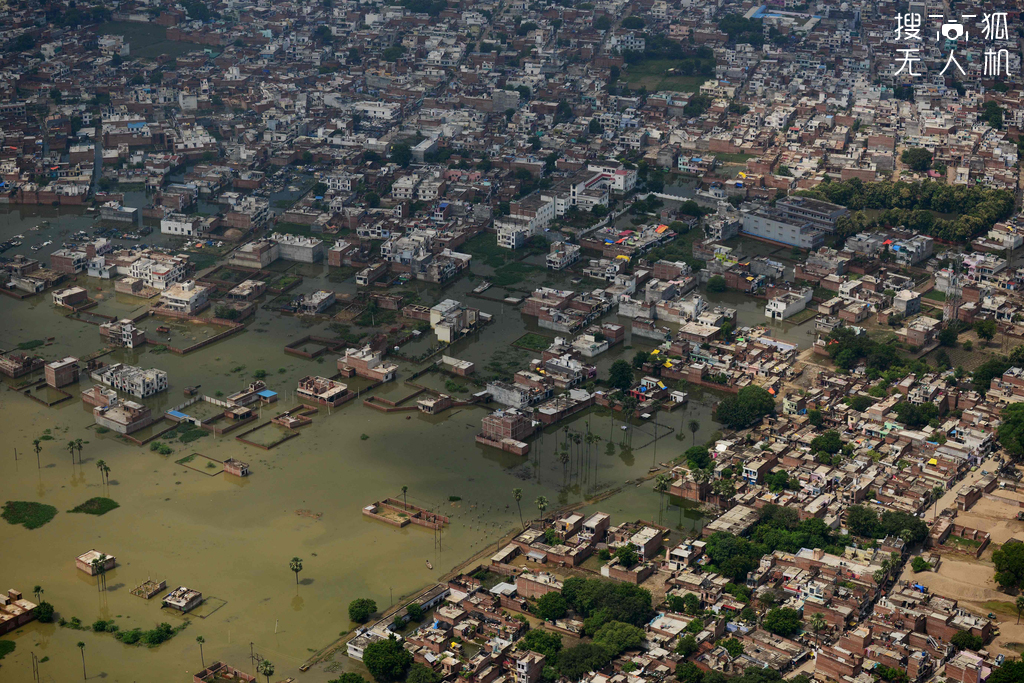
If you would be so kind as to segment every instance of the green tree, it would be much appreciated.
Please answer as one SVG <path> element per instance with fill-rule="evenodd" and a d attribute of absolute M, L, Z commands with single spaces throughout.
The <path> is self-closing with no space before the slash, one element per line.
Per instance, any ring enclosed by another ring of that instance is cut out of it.
<path fill-rule="evenodd" d="M 560 634 L 541 628 L 535 628 L 528 631 L 516 644 L 517 649 L 537 652 L 545 656 L 549 662 L 553 662 L 562 648 L 562 638 Z"/>
<path fill-rule="evenodd" d="M 959 650 L 967 649 L 977 651 L 985 644 L 983 640 L 980 636 L 976 636 L 967 631 L 959 631 L 950 638 L 950 643 Z"/>
<path fill-rule="evenodd" d="M 632 567 L 638 563 L 640 559 L 639 554 L 635 545 L 631 543 L 627 543 L 616 550 L 614 557 L 627 569 Z"/>
<path fill-rule="evenodd" d="M 403 680 L 413 661 L 412 655 L 392 636 L 386 639 L 380 639 L 368 645 L 364 651 L 363 661 L 371 675 L 377 683 L 390 683 Z"/>
<path fill-rule="evenodd" d="M 725 278 L 720 275 L 714 275 L 707 281 L 707 291 L 714 293 L 721 293 L 726 291 L 728 287 Z"/>
<path fill-rule="evenodd" d="M 689 657 L 697 651 L 698 645 L 694 636 L 689 633 L 678 641 L 676 648 L 676 652 L 685 658 Z"/>
<path fill-rule="evenodd" d="M 567 612 L 567 604 L 565 599 L 560 592 L 551 591 L 545 594 L 538 600 L 534 608 L 534 612 L 537 616 L 546 621 L 554 621 L 563 618 Z"/>
<path fill-rule="evenodd" d="M 813 439 L 810 445 L 813 452 L 825 452 L 831 454 L 838 453 L 842 447 L 842 442 L 839 433 L 834 430 L 829 430 Z"/>
<path fill-rule="evenodd" d="M 441 677 L 436 671 L 421 664 L 414 662 L 409 669 L 408 675 L 406 679 L 406 683 L 440 683 Z"/>
<path fill-rule="evenodd" d="M 650 357 L 648 353 L 643 351 L 637 351 L 634 356 L 632 360 L 632 367 L 635 369 L 641 369 L 643 365 L 647 363 Z"/>
<path fill-rule="evenodd" d="M 750 385 L 743 388 L 735 395 L 726 397 L 718 405 L 715 412 L 716 419 L 727 427 L 738 430 L 751 426 L 775 410 L 775 400 L 767 390 L 755 385 Z"/>
<path fill-rule="evenodd" d="M 923 148 L 908 148 L 903 151 L 900 158 L 901 162 L 906 165 L 914 171 L 923 172 L 928 170 L 932 160 L 932 153 Z"/>
<path fill-rule="evenodd" d="M 916 556 L 911 563 L 911 567 L 914 572 L 917 573 L 931 569 L 931 565 L 921 556 Z"/>
<path fill-rule="evenodd" d="M 295 573 L 295 578 L 297 586 L 298 584 L 298 576 L 303 568 L 302 559 L 298 557 L 293 557 L 289 564 L 290 569 Z"/>
<path fill-rule="evenodd" d="M 535 504 L 540 512 L 542 517 L 548 506 L 548 499 L 544 496 L 540 496 L 535 499 Z"/>
<path fill-rule="evenodd" d="M 643 630 L 630 624 L 616 621 L 612 621 L 603 625 L 594 635 L 593 642 L 603 647 L 615 656 L 625 651 L 639 648 L 645 639 Z"/>
<path fill-rule="evenodd" d="M 1024 660 L 1020 659 L 1004 661 L 1003 665 L 992 670 L 991 675 L 986 679 L 986 683 L 1018 683 L 1024 679 Z"/>
<path fill-rule="evenodd" d="M 1024 611 L 1024 596 L 1018 596 L 1015 602 L 1015 606 L 1017 611 L 1017 623 L 1019 626 L 1021 616 Z"/>
<path fill-rule="evenodd" d="M 267 683 L 269 683 L 271 677 L 275 672 L 275 666 L 270 660 L 266 659 L 260 661 L 257 667 L 257 672 L 266 678 Z"/>
<path fill-rule="evenodd" d="M 763 621 L 763 625 L 765 629 L 780 636 L 787 637 L 794 635 L 800 630 L 801 621 L 799 612 L 790 608 L 774 608 L 766 614 Z"/>
<path fill-rule="evenodd" d="M 697 433 L 700 429 L 700 422 L 696 420 L 690 420 L 688 424 L 688 428 L 691 433 L 692 441 L 691 439 L 692 446 L 695 446 L 695 438 Z"/>
<path fill-rule="evenodd" d="M 581 643 L 575 647 L 562 650 L 558 657 L 556 669 L 559 675 L 573 680 L 580 680 L 590 672 L 600 670 L 610 662 L 612 657 L 604 647 L 591 643 Z"/>
<path fill-rule="evenodd" d="M 808 623 L 815 635 L 815 644 L 818 645 L 819 633 L 827 627 L 827 623 L 821 613 L 815 612 L 809 618 Z"/>
<path fill-rule="evenodd" d="M 824 421 L 823 415 L 820 410 L 816 409 L 810 409 L 807 413 L 809 423 L 814 427 L 819 428 L 823 425 Z"/>
<path fill-rule="evenodd" d="M 724 640 L 720 643 L 728 652 L 731 657 L 734 658 L 741 656 L 744 651 L 744 647 L 743 642 L 735 638 L 729 638 Z"/>
<path fill-rule="evenodd" d="M 1016 543 L 1014 544 L 1005 544 L 993 552 L 992 560 L 996 570 L 995 581 L 1005 590 L 1011 590 L 1021 588 L 1024 584 L 1024 544 Z"/>
<path fill-rule="evenodd" d="M 345 672 L 340 677 L 328 682 L 331 683 L 368 683 L 365 678 L 358 674 L 351 672 Z"/>
<path fill-rule="evenodd" d="M 350 602 L 348 608 L 348 613 L 351 621 L 358 623 L 365 623 L 370 617 L 377 610 L 377 606 L 374 600 L 366 598 L 359 598 Z"/>
<path fill-rule="evenodd" d="M 973 328 L 979 338 L 987 342 L 994 338 L 998 328 L 995 320 L 987 319 L 985 320 L 979 320 L 975 321 Z"/>
<path fill-rule="evenodd" d="M 702 683 L 704 679 L 704 672 L 692 662 L 686 661 L 676 667 L 675 678 L 682 683 Z"/>
<path fill-rule="evenodd" d="M 400 143 L 393 146 L 391 152 L 391 159 L 397 164 L 402 167 L 406 167 L 412 162 L 412 151 L 409 145 L 405 143 Z"/>
<path fill-rule="evenodd" d="M 514 488 L 512 491 L 513 497 L 517 505 L 517 509 L 521 520 L 521 524 L 525 530 L 525 523 L 523 520 L 521 508 L 521 503 L 523 492 L 521 488 Z"/>
<path fill-rule="evenodd" d="M 620 359 L 614 362 L 611 367 L 609 373 L 609 384 L 613 387 L 622 391 L 628 390 L 633 385 L 633 370 L 628 361 Z"/>

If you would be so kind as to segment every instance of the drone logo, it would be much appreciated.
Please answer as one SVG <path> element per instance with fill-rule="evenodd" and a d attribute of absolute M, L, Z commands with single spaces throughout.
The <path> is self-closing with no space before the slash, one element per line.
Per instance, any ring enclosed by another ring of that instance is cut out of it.
<path fill-rule="evenodd" d="M 956 41 L 965 35 L 965 29 L 962 23 L 956 22 L 942 23 L 940 30 L 942 37 L 950 41 Z"/>

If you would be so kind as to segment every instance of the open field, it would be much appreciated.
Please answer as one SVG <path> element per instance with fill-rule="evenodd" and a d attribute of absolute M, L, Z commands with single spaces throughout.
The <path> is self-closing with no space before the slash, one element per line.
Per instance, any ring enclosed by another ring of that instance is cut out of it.
<path fill-rule="evenodd" d="M 1016 512 L 1021 509 L 998 501 L 982 498 L 967 512 L 958 513 L 956 523 L 965 526 L 984 530 L 990 533 L 993 543 L 1001 544 L 1015 536 L 1024 540 L 1024 521 L 1015 520 Z M 997 494 L 1008 498 L 1021 497 L 1021 494 L 997 489 Z"/>
<path fill-rule="evenodd" d="M 702 76 L 686 76 L 669 70 L 678 68 L 681 62 L 676 60 L 667 59 L 663 60 L 648 60 L 640 64 L 630 65 L 622 73 L 620 80 L 628 84 L 634 89 L 644 86 L 649 93 L 664 90 L 684 92 L 697 92 L 700 86 L 708 79 Z"/>
<path fill-rule="evenodd" d="M 151 59 L 163 54 L 175 57 L 204 48 L 196 44 L 167 40 L 166 33 L 166 27 L 155 24 L 148 24 L 136 22 L 109 22 L 96 27 L 97 35 L 113 34 L 118 35 L 123 35 L 126 42 L 130 44 L 131 56 Z"/>

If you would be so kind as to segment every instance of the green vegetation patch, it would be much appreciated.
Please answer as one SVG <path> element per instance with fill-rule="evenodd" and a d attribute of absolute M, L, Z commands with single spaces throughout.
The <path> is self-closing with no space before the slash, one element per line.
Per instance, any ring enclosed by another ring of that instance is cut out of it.
<path fill-rule="evenodd" d="M 84 513 L 98 516 L 103 515 L 119 507 L 118 503 L 111 499 L 103 497 L 94 497 L 68 511 L 74 513 Z"/>
<path fill-rule="evenodd" d="M 541 352 L 547 349 L 552 343 L 554 339 L 535 333 L 527 333 L 515 341 L 513 345 L 535 351 Z"/>
<path fill-rule="evenodd" d="M 55 507 L 41 503 L 22 501 L 7 501 L 4 505 L 1 517 L 11 524 L 20 524 L 29 529 L 36 529 L 51 521 L 58 512 Z"/>
<path fill-rule="evenodd" d="M 22 342 L 17 345 L 17 349 L 22 350 L 28 350 L 36 348 L 44 345 L 46 341 L 42 340 L 37 339 L 23 342 Z"/>
<path fill-rule="evenodd" d="M 492 284 L 499 287 L 510 287 L 515 284 L 522 282 L 526 276 L 533 272 L 541 270 L 540 268 L 519 262 L 513 262 L 502 266 L 496 269 L 494 275 L 491 279 Z"/>
<path fill-rule="evenodd" d="M 0 640 L 0 659 L 2 659 L 8 654 L 12 653 L 16 647 L 16 643 L 12 641 Z"/>
<path fill-rule="evenodd" d="M 496 237 L 487 233 L 480 233 L 463 244 L 462 251 L 470 254 L 479 261 L 483 261 L 487 265 L 493 268 L 499 268 L 512 258 L 513 252 L 498 246 Z"/>
<path fill-rule="evenodd" d="M 627 70 L 622 73 L 620 79 L 634 88 L 645 86 L 648 92 L 656 92 L 662 90 L 667 90 L 683 92 L 697 92 L 702 84 L 707 80 L 707 76 L 695 75 L 685 75 L 684 69 L 686 60 L 662 59 L 645 60 L 639 64 L 630 64 Z"/>

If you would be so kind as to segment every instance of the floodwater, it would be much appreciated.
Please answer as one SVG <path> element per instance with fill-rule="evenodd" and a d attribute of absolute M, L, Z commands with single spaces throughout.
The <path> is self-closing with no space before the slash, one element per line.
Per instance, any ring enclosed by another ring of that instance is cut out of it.
<path fill-rule="evenodd" d="M 167 457 L 95 431 L 90 410 L 77 395 L 92 382 L 85 376 L 70 400 L 49 409 L 11 390 L 0 390 L 3 441 L 0 445 L 0 500 L 40 501 L 59 510 L 53 521 L 34 531 L 0 522 L 3 587 L 16 587 L 30 599 L 33 587 L 40 584 L 60 615 L 90 624 L 97 619 L 114 619 L 122 629 L 181 623 L 181 617 L 129 593 L 149 577 L 200 590 L 210 601 L 177 637 L 154 649 L 121 645 L 108 634 L 80 632 L 35 622 L 3 638 L 17 642 L 17 650 L 0 662 L 0 680 L 31 681 L 30 653 L 50 658 L 40 666 L 43 681 L 75 681 L 82 663 L 76 642 L 84 641 L 87 675 L 112 681 L 185 680 L 201 668 L 196 636 L 203 635 L 205 662 L 221 660 L 251 671 L 250 650 L 274 662 L 278 680 L 295 675 L 309 655 L 351 628 L 346 605 L 357 597 L 371 597 L 381 609 L 424 587 L 465 559 L 489 547 L 520 520 L 511 489 L 523 488 L 522 515 L 537 516 L 536 497 L 545 495 L 551 509 L 618 486 L 623 491 L 586 509 L 608 510 L 616 521 L 659 518 L 686 531 L 700 525 L 699 515 L 673 507 L 662 508 L 650 482 L 635 486 L 651 465 L 678 456 L 694 439 L 684 425 L 692 418 L 702 423 L 696 441 L 707 440 L 718 427 L 710 418 L 712 395 L 632 429 L 632 449 L 621 448 L 623 422 L 596 408 L 577 415 L 567 424 L 577 431 L 589 428 L 603 439 L 566 471 L 553 453 L 563 436 L 561 424 L 536 437 L 531 455 L 519 457 L 474 443 L 484 408 L 458 408 L 436 417 L 414 413 L 382 414 L 355 401 L 319 415 L 296 437 L 268 452 L 212 434 L 186 444 L 163 438 L 175 451 Z M 262 307 L 243 332 L 184 357 L 147 348 L 113 352 L 103 358 L 167 370 L 171 389 L 145 401 L 157 413 L 184 402 L 183 388 L 199 384 L 203 394 L 230 393 L 248 384 L 256 370 L 265 370 L 269 387 L 281 395 L 280 403 L 263 409 L 263 419 L 295 405 L 294 386 L 302 375 L 334 375 L 334 355 L 311 361 L 284 354 L 283 345 L 309 333 L 333 336 L 324 323 L 308 326 Z M 35 350 L 48 359 L 87 355 L 103 348 L 96 326 L 68 318 L 46 294 L 23 302 L 0 296 L 0 348 L 10 349 L 25 341 L 54 337 L 53 343 Z M 488 363 L 535 357 L 509 345 L 535 325 L 508 305 L 467 296 L 480 278 L 446 288 L 412 286 L 426 305 L 450 296 L 495 315 L 495 322 L 447 352 L 477 363 L 477 373 L 486 374 Z M 400 493 L 408 485 L 408 502 L 452 516 L 438 547 L 433 532 L 417 527 L 397 529 L 361 516 L 363 505 Z M 91 311 L 119 317 L 144 310 L 148 301 L 112 292 L 111 283 L 79 277 L 99 304 Z M 74 567 L 75 557 L 92 548 L 117 557 L 118 567 L 108 574 L 106 592 Z M 221 461 L 231 457 L 250 463 L 253 475 L 242 480 L 223 474 L 210 475 L 198 457 L 187 467 L 176 462 L 195 452 Z M 99 494 L 115 499 L 121 507 L 100 517 L 65 512 Z M 297 292 L 326 287 L 352 292 L 352 283 L 328 283 L 324 267 L 301 267 L 306 279 Z M 300 680 L 320 683 L 358 666 L 340 655 L 332 666 L 316 666 Z M 398 380 L 374 391 L 395 400 L 413 391 L 401 381 L 418 368 L 402 362 Z M 0 237 L 6 238 L 42 220 L 0 215 Z M 636 353 L 627 342 L 596 360 L 603 376 L 614 359 Z M 84 438 L 83 465 L 72 464 L 65 442 Z M 91 219 L 64 214 L 60 227 L 87 228 Z M 202 339 L 208 326 L 174 331 L 178 337 Z M 43 441 L 38 464 L 31 443 L 49 428 L 54 439 Z M 102 458 L 111 469 L 109 486 L 103 486 L 96 464 Z M 288 563 L 296 555 L 304 560 L 298 586 Z M 31 253 L 26 244 L 6 254 L 47 255 L 55 246 Z M 443 377 L 427 374 L 420 381 L 441 388 Z M 323 514 L 319 520 L 297 514 L 298 509 Z M 523 289 L 551 277 L 539 272 Z"/>

